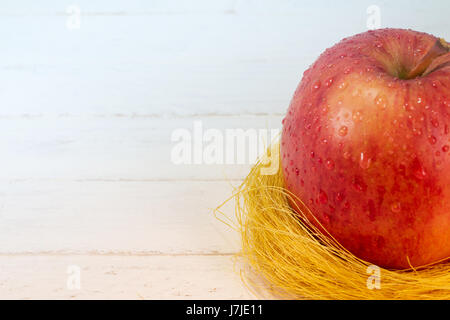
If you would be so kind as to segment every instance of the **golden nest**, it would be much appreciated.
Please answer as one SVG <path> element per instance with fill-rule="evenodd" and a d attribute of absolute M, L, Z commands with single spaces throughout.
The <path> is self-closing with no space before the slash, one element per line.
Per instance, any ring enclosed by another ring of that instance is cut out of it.
<path fill-rule="evenodd" d="M 289 204 L 288 198 L 296 198 L 284 186 L 283 174 L 280 165 L 276 174 L 270 175 L 261 174 L 261 169 L 265 167 L 270 155 L 269 149 L 266 156 L 259 160 L 241 185 L 234 191 L 233 196 L 216 209 L 216 217 L 238 231 L 241 235 L 242 251 L 236 255 L 249 268 L 242 268 L 241 275 L 246 285 L 255 292 L 268 292 L 272 296 L 288 299 L 331 299 L 338 300 L 371 299 L 383 300 L 392 299 L 450 299 L 450 264 L 448 260 L 435 264 L 415 269 L 401 270 L 391 270 L 377 267 L 358 258 L 341 246 L 330 236 L 326 236 L 305 219 L 306 206 L 293 210 Z M 227 222 L 223 219 L 228 216 L 220 210 L 231 199 L 235 200 L 237 222 Z M 275 143 L 272 150 L 279 150 L 279 144 Z M 262 281 L 253 281 L 255 273 Z"/>

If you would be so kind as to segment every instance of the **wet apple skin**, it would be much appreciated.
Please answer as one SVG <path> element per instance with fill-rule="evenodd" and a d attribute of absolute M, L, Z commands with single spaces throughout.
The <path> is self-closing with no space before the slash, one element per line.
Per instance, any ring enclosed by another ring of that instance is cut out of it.
<path fill-rule="evenodd" d="M 450 67 L 435 71 L 426 76 L 406 80 L 393 76 L 390 72 L 389 60 L 401 60 L 405 68 L 411 68 L 437 39 L 433 36 L 408 30 L 384 29 L 365 33 L 346 39 L 324 52 L 305 74 L 294 95 L 283 123 L 281 143 L 281 158 L 286 187 L 307 205 L 323 227 L 346 248 L 360 258 L 383 267 L 401 269 L 429 264 L 450 256 L 450 82 Z M 309 221 L 320 225 L 310 216 Z"/>

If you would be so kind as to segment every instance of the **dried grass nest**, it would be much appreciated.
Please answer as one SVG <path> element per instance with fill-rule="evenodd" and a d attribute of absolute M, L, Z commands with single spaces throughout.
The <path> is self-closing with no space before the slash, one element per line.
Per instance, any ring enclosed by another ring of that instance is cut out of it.
<path fill-rule="evenodd" d="M 378 273 L 370 274 L 375 270 L 371 264 L 356 257 L 331 238 L 325 235 L 304 219 L 305 209 L 296 208 L 298 213 L 290 207 L 288 200 L 296 197 L 285 189 L 281 166 L 275 175 L 262 175 L 261 170 L 268 159 L 262 157 L 252 169 L 244 181 L 234 192 L 233 196 L 216 209 L 216 217 L 225 222 L 238 231 L 241 235 L 242 251 L 236 256 L 249 267 L 240 269 L 245 284 L 255 292 L 267 292 L 274 296 L 291 299 L 337 299 L 342 300 L 365 299 L 450 299 L 450 264 L 448 260 L 418 269 L 399 270 L 377 269 Z M 226 222 L 227 214 L 221 211 L 224 204 L 233 198 L 235 202 L 236 222 Z M 264 280 L 262 289 L 260 283 L 254 282 L 254 273 Z M 279 148 L 279 143 L 275 142 L 275 148 Z M 271 153 L 269 149 L 265 157 Z"/>

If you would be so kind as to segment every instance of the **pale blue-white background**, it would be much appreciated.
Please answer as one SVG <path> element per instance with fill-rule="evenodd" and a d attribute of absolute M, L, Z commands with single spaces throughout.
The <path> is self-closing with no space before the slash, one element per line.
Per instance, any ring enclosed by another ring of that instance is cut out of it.
<path fill-rule="evenodd" d="M 189 165 L 176 166 L 170 161 L 171 133 L 178 128 L 191 129 L 194 120 L 202 120 L 205 128 L 277 128 L 303 72 L 323 50 L 345 37 L 367 30 L 368 7 L 379 6 L 381 27 L 412 28 L 450 39 L 450 1 L 357 1 L 231 0 L 109 1 L 105 0 L 41 1 L 2 1 L 0 8 L 0 297 L 40 297 L 63 298 L 78 297 L 177 298 L 240 298 L 249 296 L 232 271 L 230 255 L 239 250 L 238 236 L 215 219 L 211 211 L 232 193 L 231 184 L 240 182 L 249 166 Z M 68 291 L 65 284 L 65 268 L 67 264 L 81 265 L 86 280 L 79 292 Z M 80 17 L 74 17 L 73 7 L 81 11 Z M 232 204 L 227 207 L 232 216 Z"/>

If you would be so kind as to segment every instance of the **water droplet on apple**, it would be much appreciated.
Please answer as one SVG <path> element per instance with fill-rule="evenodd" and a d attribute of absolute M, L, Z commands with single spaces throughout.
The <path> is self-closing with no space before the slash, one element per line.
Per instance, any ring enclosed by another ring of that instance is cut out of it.
<path fill-rule="evenodd" d="M 373 44 L 378 48 L 382 48 L 383 47 L 383 43 L 379 41 L 377 41 Z"/>
<path fill-rule="evenodd" d="M 413 130 L 415 135 L 417 136 L 421 136 L 422 134 L 422 130 L 420 129 L 415 129 Z"/>
<path fill-rule="evenodd" d="M 371 164 L 371 159 L 366 155 L 362 152 L 361 151 L 360 157 L 360 161 L 359 163 L 361 168 L 365 170 L 369 168 Z"/>
<path fill-rule="evenodd" d="M 353 184 L 354 189 L 360 192 L 365 192 L 367 190 L 367 186 L 363 180 L 362 178 L 357 176 L 354 181 Z"/>
<path fill-rule="evenodd" d="M 352 117 L 355 122 L 362 121 L 363 117 L 362 118 L 361 112 L 357 111 L 353 114 L 353 116 Z"/>
<path fill-rule="evenodd" d="M 310 157 L 313 158 L 315 157 L 315 154 L 312 150 L 310 153 Z"/>
<path fill-rule="evenodd" d="M 395 213 L 399 213 L 401 210 L 401 206 L 400 202 L 395 202 L 391 204 L 391 211 Z"/>
<path fill-rule="evenodd" d="M 318 199 L 320 203 L 325 204 L 328 202 L 328 197 L 326 193 L 322 190 L 319 191 Z"/>
<path fill-rule="evenodd" d="M 313 88 L 314 90 L 318 90 L 321 86 L 321 84 L 320 80 L 316 80 L 313 84 Z"/>
<path fill-rule="evenodd" d="M 325 85 L 326 87 L 330 87 L 331 86 L 333 82 L 333 78 L 330 78 L 326 80 Z"/>
<path fill-rule="evenodd" d="M 435 144 L 437 140 L 436 137 L 432 136 L 430 136 L 428 140 L 429 140 L 430 144 L 434 145 Z"/>
<path fill-rule="evenodd" d="M 329 224 L 330 222 L 330 216 L 328 214 L 324 213 L 323 216 L 323 223 L 325 224 Z"/>
<path fill-rule="evenodd" d="M 348 131 L 348 127 L 346 126 L 341 126 L 338 131 L 339 135 L 343 137 L 347 135 Z"/>
<path fill-rule="evenodd" d="M 450 148 L 448 145 L 444 145 L 442 148 L 443 153 L 444 152 L 448 152 Z"/>
<path fill-rule="evenodd" d="M 387 104 L 387 100 L 385 96 L 384 95 L 380 95 L 375 98 L 375 102 L 377 106 L 384 110 L 385 109 L 386 109 Z"/>
<path fill-rule="evenodd" d="M 338 87 L 340 89 L 345 89 L 348 85 L 348 83 L 344 81 L 345 82 L 340 83 Z"/>
<path fill-rule="evenodd" d="M 353 70 L 351 68 L 347 68 L 344 70 L 344 74 L 348 74 Z"/>
<path fill-rule="evenodd" d="M 415 108 L 408 103 L 406 102 L 403 106 L 404 110 L 407 111 L 413 111 Z"/>
<path fill-rule="evenodd" d="M 416 159 L 415 163 L 413 165 L 414 172 L 414 176 L 419 180 L 422 180 L 426 178 L 427 174 L 425 170 L 425 169 L 420 162 Z"/>
<path fill-rule="evenodd" d="M 433 119 L 432 118 L 431 123 L 435 128 L 438 128 L 439 126 L 439 121 L 437 119 Z"/>
<path fill-rule="evenodd" d="M 330 159 L 327 159 L 325 164 L 327 169 L 331 170 L 333 169 L 335 165 L 334 166 L 334 161 Z"/>
<path fill-rule="evenodd" d="M 297 168 L 295 168 L 295 172 L 296 176 L 299 176 L 299 169 Z"/>

